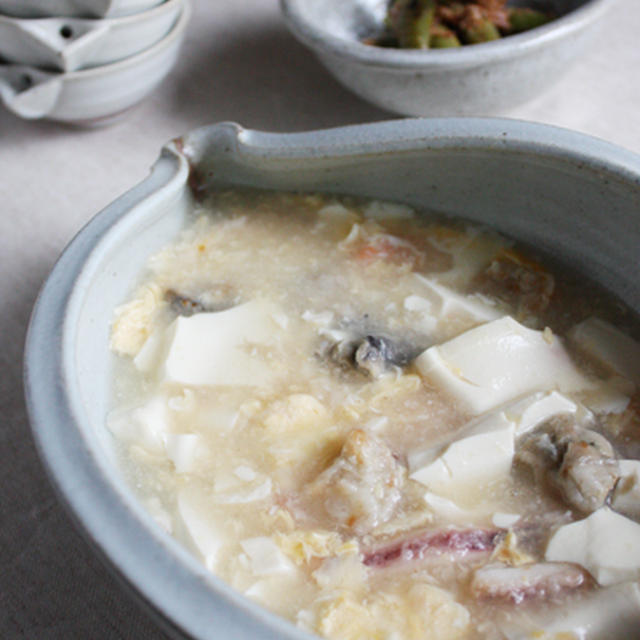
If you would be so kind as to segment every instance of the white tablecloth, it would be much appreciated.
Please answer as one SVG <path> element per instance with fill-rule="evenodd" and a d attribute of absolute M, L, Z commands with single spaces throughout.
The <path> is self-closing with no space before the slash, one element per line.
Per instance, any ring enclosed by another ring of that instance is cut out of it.
<path fill-rule="evenodd" d="M 230 119 L 252 128 L 276 131 L 307 130 L 395 117 L 360 101 L 335 82 L 307 50 L 298 44 L 283 27 L 276 0 L 194 0 L 194 13 L 179 63 L 168 79 L 154 94 L 119 123 L 106 129 L 81 130 L 38 121 L 23 121 L 0 109 L 0 352 L 0 397 L 2 421 L 0 432 L 0 637 L 38 639 L 163 638 L 162 633 L 118 586 L 75 531 L 48 484 L 32 444 L 22 398 L 21 363 L 25 329 L 38 289 L 64 246 L 90 217 L 144 177 L 164 141 L 206 123 Z M 593 51 L 551 92 L 509 114 L 514 117 L 559 125 L 592 134 L 640 153 L 640 1 L 622 0 L 603 23 Z"/>

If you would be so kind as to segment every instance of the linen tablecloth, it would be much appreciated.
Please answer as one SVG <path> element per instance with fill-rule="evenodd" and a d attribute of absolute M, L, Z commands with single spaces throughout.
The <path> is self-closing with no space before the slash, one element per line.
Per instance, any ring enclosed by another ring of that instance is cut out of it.
<path fill-rule="evenodd" d="M 296 131 L 393 118 L 392 114 L 376 109 L 345 91 L 285 29 L 276 0 L 192 0 L 194 12 L 178 64 L 160 88 L 118 123 L 106 128 L 84 130 L 38 121 L 23 121 L 0 109 L 0 404 L 2 419 L 0 431 L 0 638 L 71 639 L 164 638 L 163 633 L 119 586 L 87 546 L 56 499 L 35 452 L 25 413 L 22 388 L 22 351 L 29 314 L 41 284 L 64 246 L 89 218 L 145 176 L 165 140 L 204 124 L 231 119 L 247 127 L 275 131 Z M 621 0 L 600 26 L 598 39 L 590 53 L 550 92 L 507 116 L 555 124 L 591 134 L 640 153 L 640 1 Z"/>

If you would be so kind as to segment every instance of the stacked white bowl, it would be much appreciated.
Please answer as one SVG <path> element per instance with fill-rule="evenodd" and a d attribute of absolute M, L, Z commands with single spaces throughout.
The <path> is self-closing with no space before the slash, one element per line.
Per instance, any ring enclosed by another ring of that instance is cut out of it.
<path fill-rule="evenodd" d="M 140 101 L 162 81 L 174 65 L 190 14 L 189 0 L 0 0 L 0 98 L 9 110 L 24 118 L 40 118 L 88 125 L 109 122 Z"/>

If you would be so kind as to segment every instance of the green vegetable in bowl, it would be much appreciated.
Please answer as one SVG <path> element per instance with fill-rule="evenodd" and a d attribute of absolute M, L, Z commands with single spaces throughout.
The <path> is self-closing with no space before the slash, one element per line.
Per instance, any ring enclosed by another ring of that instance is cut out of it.
<path fill-rule="evenodd" d="M 381 37 L 373 40 L 364 40 L 368 44 L 400 48 L 414 48 L 418 49 L 459 47 L 463 44 L 475 44 L 495 40 L 508 35 L 523 32 L 542 25 L 554 18 L 552 14 L 528 7 L 506 7 L 507 0 L 390 0 L 386 20 L 386 31 Z"/>
<path fill-rule="evenodd" d="M 513 8 L 509 10 L 509 21 L 512 33 L 517 33 L 529 30 L 545 24 L 551 20 L 551 16 L 540 11 L 527 8 Z"/>
<path fill-rule="evenodd" d="M 395 0 L 390 4 L 388 14 L 388 22 L 398 41 L 399 48 L 429 48 L 430 31 L 433 25 L 436 4 L 436 0 Z"/>

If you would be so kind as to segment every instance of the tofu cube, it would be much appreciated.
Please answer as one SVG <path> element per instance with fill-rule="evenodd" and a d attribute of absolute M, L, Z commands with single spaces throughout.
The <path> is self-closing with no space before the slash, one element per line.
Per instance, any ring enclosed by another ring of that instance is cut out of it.
<path fill-rule="evenodd" d="M 436 493 L 446 493 L 457 489 L 462 485 L 484 480 L 509 473 L 514 452 L 515 424 L 502 413 L 493 415 L 464 431 L 462 436 L 442 448 L 435 448 L 409 455 L 409 464 L 410 478 L 423 484 Z"/>
<path fill-rule="evenodd" d="M 443 344 L 431 347 L 418 356 L 416 364 L 422 376 L 448 393 L 468 411 L 477 415 L 524 395 L 535 392 L 555 389 L 567 393 L 592 388 L 593 384 L 574 365 L 561 342 L 552 336 L 550 340 L 546 333 L 529 329 L 508 316 L 499 319 L 474 328 Z"/>
<path fill-rule="evenodd" d="M 609 323 L 596 317 L 591 317 L 572 328 L 568 335 L 571 341 L 575 343 L 584 353 L 610 372 L 623 377 L 632 382 L 636 388 L 640 385 L 640 344 L 630 337 Z"/>
<path fill-rule="evenodd" d="M 640 580 L 640 525 L 606 507 L 602 507 L 585 519 L 560 527 L 550 539 L 544 556 L 548 561 L 569 562 L 579 564 L 589 571 L 601 586 L 607 586 L 622 582 Z"/>
<path fill-rule="evenodd" d="M 180 316 L 171 324 L 162 336 L 151 335 L 136 358 L 136 366 L 145 371 L 158 371 L 162 379 L 167 382 L 198 386 L 236 385 L 243 386 L 262 386 L 268 383 L 272 377 L 271 367 L 259 354 L 252 351 L 251 345 L 264 345 L 269 343 L 277 332 L 282 330 L 273 318 L 274 310 L 271 306 L 259 301 L 251 301 L 224 311 L 199 313 L 189 317 Z"/>

